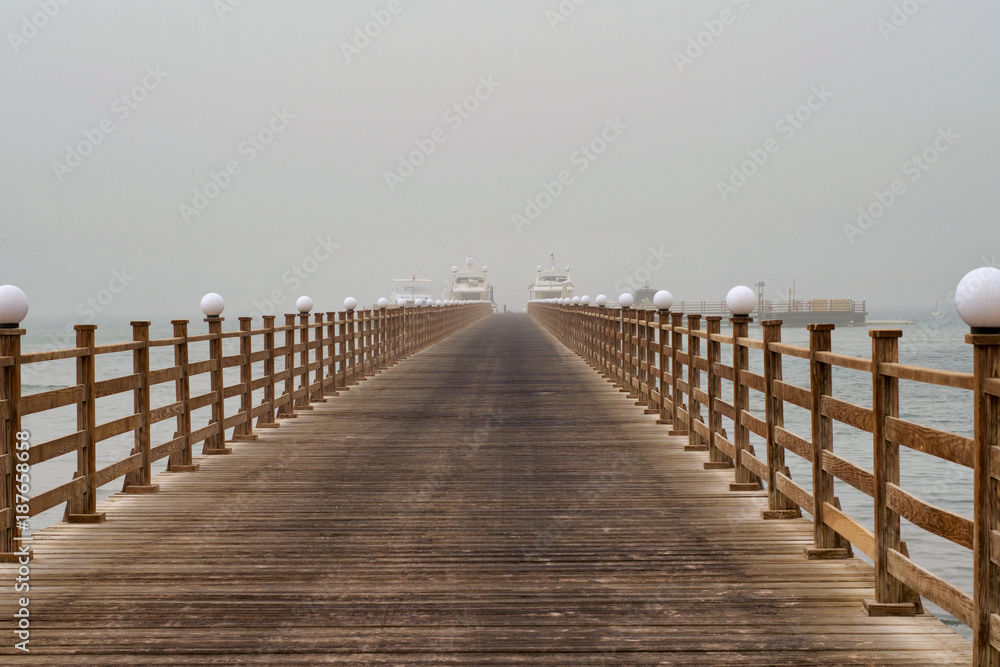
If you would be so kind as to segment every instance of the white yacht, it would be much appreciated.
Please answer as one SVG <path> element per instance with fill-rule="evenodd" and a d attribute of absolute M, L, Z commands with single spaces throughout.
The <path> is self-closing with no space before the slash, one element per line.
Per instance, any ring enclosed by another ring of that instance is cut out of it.
<path fill-rule="evenodd" d="M 474 268 L 472 257 L 467 257 L 465 269 L 461 269 L 457 266 L 452 267 L 452 281 L 449 293 L 448 299 L 462 301 L 493 301 L 493 288 L 488 278 L 488 269 L 486 265 L 480 269 Z"/>
<path fill-rule="evenodd" d="M 536 279 L 529 287 L 529 301 L 533 301 L 552 298 L 565 298 L 572 297 L 575 287 L 571 280 L 569 267 L 557 268 L 555 262 L 554 253 L 550 257 L 550 269 L 545 269 L 540 265 L 536 267 Z"/>
<path fill-rule="evenodd" d="M 391 289 L 391 302 L 396 303 L 401 298 L 405 300 L 407 306 L 413 306 L 418 299 L 425 302 L 432 299 L 432 281 L 429 279 L 419 279 L 414 276 L 409 279 L 403 278 L 393 279 Z"/>

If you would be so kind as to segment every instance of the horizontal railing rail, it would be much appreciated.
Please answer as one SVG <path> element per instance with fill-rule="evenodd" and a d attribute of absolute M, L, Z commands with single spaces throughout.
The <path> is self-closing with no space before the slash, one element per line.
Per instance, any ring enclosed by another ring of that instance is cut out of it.
<path fill-rule="evenodd" d="M 732 491 L 767 490 L 768 507 L 762 518 L 781 520 L 812 514 L 813 544 L 804 550 L 809 559 L 844 558 L 858 549 L 874 562 L 875 589 L 863 609 L 870 615 L 911 615 L 922 611 L 921 596 L 937 604 L 973 629 L 975 665 L 1000 665 L 1000 335 L 971 334 L 965 339 L 973 347 L 972 373 L 923 368 L 899 363 L 899 330 L 871 330 L 871 358 L 859 358 L 832 351 L 832 324 L 810 324 L 808 348 L 781 342 L 781 320 L 762 321 L 762 339 L 748 337 L 749 317 L 731 317 L 732 335 L 721 334 L 722 316 L 689 313 L 530 303 L 527 310 L 533 318 L 671 429 L 670 433 L 687 437 L 686 449 L 707 452 L 706 469 L 733 469 Z M 939 507 L 920 497 L 918 489 L 904 489 L 900 479 L 900 447 L 916 451 L 971 469 L 975 485 L 968 490 L 974 515 L 970 518 Z M 973 408 L 974 437 L 944 431 L 900 417 L 899 380 L 967 391 Z M 970 551 L 974 591 L 971 596 L 910 556 L 900 534 L 901 520 Z M 834 453 L 834 423 L 871 434 L 873 463 L 871 471 Z M 833 369 L 840 373 L 863 373 L 872 381 L 871 407 L 855 404 L 833 395 Z M 870 497 L 875 520 L 873 530 L 843 509 L 833 491 L 837 480 Z M 809 411 L 808 433 L 795 433 L 784 422 L 786 404 Z M 808 366 L 808 386 L 798 386 L 783 379 L 785 357 Z M 802 458 L 812 471 L 807 484 L 794 480 L 785 459 L 788 454 Z M 765 446 L 762 452 L 754 451 L 751 435 Z"/>
<path fill-rule="evenodd" d="M 97 489 L 121 478 L 126 493 L 152 493 L 158 490 L 152 479 L 152 465 L 165 458 L 168 472 L 195 472 L 194 451 L 199 444 L 202 454 L 228 454 L 227 441 L 254 440 L 258 429 L 278 427 L 280 418 L 289 418 L 473 323 L 491 312 L 490 303 L 436 307 L 288 314 L 280 326 L 273 315 L 263 317 L 263 326 L 254 330 L 252 318 L 240 316 L 238 331 L 223 331 L 223 317 L 207 317 L 207 333 L 191 334 L 188 320 L 173 320 L 171 338 L 150 339 L 150 322 L 131 322 L 133 341 L 96 345 L 96 325 L 76 325 L 76 347 L 61 350 L 21 353 L 22 329 L 0 329 L 0 559 L 16 559 L 31 518 L 65 503 L 65 520 L 80 523 L 103 521 L 97 505 Z M 23 417 L 64 409 L 75 410 L 76 429 L 37 443 L 29 440 L 22 428 Z M 76 373 L 73 385 L 22 395 L 22 372 L 27 368 L 45 374 L 45 364 L 74 362 Z M 37 495 L 30 494 L 30 466 L 75 454 L 77 469 L 72 478 Z M 100 399 L 132 393 L 134 409 L 129 414 L 99 423 L 97 405 Z M 98 456 L 99 443 L 131 434 L 134 444 L 128 455 L 109 462 Z M 132 373 L 97 380 L 104 356 L 131 354 Z M 175 426 L 172 437 L 154 443 L 153 425 L 172 420 Z M 172 350 L 173 364 L 152 369 L 152 351 Z M 227 414 L 227 400 L 239 402 L 239 409 Z M 172 401 L 161 398 L 172 387 Z"/>

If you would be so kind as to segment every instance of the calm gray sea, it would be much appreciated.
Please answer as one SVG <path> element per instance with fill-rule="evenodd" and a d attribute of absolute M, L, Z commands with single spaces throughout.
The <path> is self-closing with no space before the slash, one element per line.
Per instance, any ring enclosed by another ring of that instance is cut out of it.
<path fill-rule="evenodd" d="M 967 330 L 950 309 L 938 317 L 902 312 L 891 319 L 915 319 L 914 325 L 879 327 L 901 329 L 900 358 L 903 363 L 948 370 L 971 371 L 971 349 L 963 340 Z M 903 448 L 901 486 L 939 507 L 970 517 L 972 508 L 972 474 L 968 469 Z M 972 404 L 970 392 L 903 382 L 900 389 L 902 417 L 928 426 L 965 435 L 972 435 Z M 903 535 L 912 557 L 923 566 L 971 593 L 971 552 L 904 522 Z M 26 366 L 23 371 L 24 395 L 75 384 L 75 362 L 71 360 Z M 77 431 L 75 409 L 70 407 L 25 417 L 23 425 L 36 443 Z M 834 451 L 869 470 L 872 466 L 872 435 L 837 424 L 834 433 Z M 834 394 L 839 398 L 866 407 L 871 407 L 871 375 L 843 369 L 834 369 Z M 70 481 L 76 466 L 75 456 L 70 455 L 32 467 L 32 495 Z M 75 346 L 72 326 L 29 326 L 23 351 L 52 350 Z M 871 357 L 870 327 L 845 327 L 833 332 L 833 350 L 860 357 Z M 874 520 L 871 500 L 845 483 L 837 482 L 836 491 L 846 512 L 871 528 Z M 101 399 L 98 403 L 98 424 L 133 413 L 131 393 Z M 132 354 L 102 355 L 97 366 L 99 380 L 132 373 Z M 133 444 L 130 434 L 99 443 L 98 468 L 127 456 Z M 98 345 L 132 339 L 128 322 L 101 323 L 97 333 Z M 809 412 L 786 405 L 785 426 L 808 439 L 810 432 Z M 808 363 L 787 357 L 784 364 L 784 380 L 808 388 Z M 793 454 L 787 456 L 794 480 L 810 489 L 810 465 Z M 62 520 L 62 507 L 32 518 L 32 531 Z M 172 348 L 155 349 L 152 354 L 153 369 L 173 365 Z M 153 406 L 175 401 L 173 386 L 168 383 L 154 389 Z M 808 346 L 806 329 L 783 329 L 783 341 Z M 172 438 L 172 419 L 156 425 L 153 435 L 154 445 Z M 927 606 L 968 639 L 968 629 L 942 610 Z M 151 333 L 154 339 L 171 337 L 170 323 L 154 322 Z M 208 358 L 207 343 L 191 346 L 191 361 Z M 210 414 L 207 407 L 193 415 L 195 429 L 208 423 Z M 192 384 L 192 396 L 209 389 L 205 374 Z M 121 479 L 101 489 L 101 498 L 121 490 Z M 199 320 L 191 322 L 191 335 L 207 332 L 206 325 Z M 238 382 L 238 369 L 227 369 L 227 384 Z M 227 414 L 238 412 L 239 399 L 229 399 Z M 751 364 L 760 373 L 761 354 L 754 352 Z M 238 343 L 227 339 L 226 354 L 236 353 Z M 763 417 L 762 403 L 758 398 L 750 407 Z M 760 329 L 753 326 L 750 336 L 760 338 Z M 757 453 L 763 453 L 762 441 L 756 440 Z M 153 472 L 164 469 L 166 461 L 160 461 Z M 235 329 L 235 323 L 226 322 L 226 330 Z"/>

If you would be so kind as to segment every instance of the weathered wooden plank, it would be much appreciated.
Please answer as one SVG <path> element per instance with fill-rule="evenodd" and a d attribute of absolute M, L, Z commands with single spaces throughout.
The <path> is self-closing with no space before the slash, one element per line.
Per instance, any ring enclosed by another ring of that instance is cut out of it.
<path fill-rule="evenodd" d="M 749 430 L 762 438 L 767 438 L 766 422 L 750 413 L 745 410 L 741 412 L 741 423 L 749 429 Z M 764 475 L 765 479 L 768 475 Z"/>
<path fill-rule="evenodd" d="M 164 420 L 176 417 L 183 414 L 183 402 L 178 401 L 173 403 L 151 409 L 150 414 L 150 424 L 154 424 Z"/>
<path fill-rule="evenodd" d="M 22 365 L 57 360 L 74 358 L 84 356 L 90 352 L 84 348 L 70 348 L 61 350 L 26 353 L 22 353 L 20 359 Z"/>
<path fill-rule="evenodd" d="M 139 469 L 142 464 L 142 453 L 137 453 L 110 465 L 96 472 L 97 486 L 101 486 L 110 482 L 122 476 Z"/>
<path fill-rule="evenodd" d="M 142 424 L 142 415 L 136 414 L 108 422 L 97 426 L 95 430 L 95 440 L 98 442 L 138 429 Z"/>
<path fill-rule="evenodd" d="M 179 380 L 181 377 L 181 368 L 177 366 L 154 370 L 150 371 L 149 376 L 149 385 L 154 386 L 163 383 Z"/>
<path fill-rule="evenodd" d="M 871 373 L 871 358 L 862 358 L 845 355 L 828 351 L 817 351 L 816 355 L 817 361 L 839 367 Z"/>
<path fill-rule="evenodd" d="M 210 359 L 199 362 L 190 363 L 189 366 L 188 375 L 193 377 L 205 373 L 215 371 L 218 365 L 217 360 L 213 359 Z"/>
<path fill-rule="evenodd" d="M 811 396 L 809 391 L 800 387 L 780 381 L 774 381 L 774 394 L 776 398 L 793 404 L 811 411 Z"/>
<path fill-rule="evenodd" d="M 901 379 L 924 383 L 970 390 L 973 388 L 973 377 L 972 373 L 932 369 L 895 363 L 880 363 L 878 369 L 880 373 Z"/>
<path fill-rule="evenodd" d="M 824 503 L 824 522 L 848 540 L 870 558 L 875 559 L 875 538 L 873 533 L 838 508 L 829 503 Z"/>
<path fill-rule="evenodd" d="M 218 400 L 218 391 L 211 391 L 204 394 L 190 398 L 187 403 L 187 409 L 192 412 L 203 407 L 209 406 Z"/>
<path fill-rule="evenodd" d="M 779 491 L 808 513 L 814 514 L 814 501 L 811 494 L 788 477 L 782 473 L 775 474 L 775 485 Z"/>
<path fill-rule="evenodd" d="M 34 465 L 77 450 L 86 442 L 87 433 L 83 431 L 79 431 L 74 433 L 37 444 L 32 446 L 29 450 L 29 464 Z"/>
<path fill-rule="evenodd" d="M 765 381 L 763 376 L 746 370 L 743 370 L 740 375 L 741 383 L 742 384 L 761 393 L 765 393 Z"/>
<path fill-rule="evenodd" d="M 822 396 L 820 402 L 820 411 L 823 415 L 864 431 L 871 433 L 873 429 L 872 423 L 873 413 L 871 409 L 863 408 L 830 396 Z"/>
<path fill-rule="evenodd" d="M 186 441 L 186 437 L 182 435 L 155 447 L 151 448 L 150 457 L 152 461 L 157 461 L 165 457 L 182 449 L 185 445 Z"/>
<path fill-rule="evenodd" d="M 83 385 L 77 385 L 29 395 L 22 397 L 20 401 L 21 415 L 25 416 L 77 403 L 83 400 Z"/>
<path fill-rule="evenodd" d="M 807 460 L 812 461 L 813 455 L 811 442 L 787 430 L 782 427 L 776 426 L 774 430 L 775 436 L 775 441 L 781 446 Z"/>
<path fill-rule="evenodd" d="M 968 467 L 974 467 L 974 441 L 970 438 L 935 429 L 893 417 L 886 417 L 886 436 L 889 440 L 922 452 Z"/>
<path fill-rule="evenodd" d="M 778 343 L 776 342 L 768 344 L 771 351 L 782 355 L 795 357 L 803 359 L 809 359 L 809 349 L 805 347 L 797 346 L 785 343 Z"/>
<path fill-rule="evenodd" d="M 29 516 L 35 516 L 72 498 L 77 497 L 82 494 L 86 485 L 83 477 L 79 477 L 69 482 L 32 497 L 29 502 L 30 509 Z"/>
<path fill-rule="evenodd" d="M 740 460 L 745 467 L 758 477 L 764 479 L 768 479 L 768 472 L 767 465 L 753 454 L 750 454 L 748 450 L 744 450 L 740 455 Z"/>
<path fill-rule="evenodd" d="M 894 549 L 888 549 L 888 569 L 890 573 L 919 594 L 943 608 L 964 623 L 971 624 L 973 615 L 973 603 L 971 597 L 953 585 L 922 567 Z"/>
<path fill-rule="evenodd" d="M 730 381 L 730 382 L 734 380 L 735 375 L 733 367 L 717 362 L 712 365 L 713 373 L 715 374 L 723 379 Z"/>
<path fill-rule="evenodd" d="M 889 483 L 887 487 L 887 505 L 902 516 L 921 528 L 969 549 L 973 547 L 973 526 L 972 521 L 962 516 L 934 506 L 905 491 L 896 485 Z"/>
<path fill-rule="evenodd" d="M 824 450 L 822 454 L 822 461 L 823 469 L 870 497 L 874 497 L 875 485 L 874 474 L 852 463 L 828 450 Z"/>
<path fill-rule="evenodd" d="M 141 377 L 138 373 L 132 375 L 95 382 L 95 393 L 98 398 L 105 397 L 128 391 L 133 391 L 137 389 L 141 386 Z"/>

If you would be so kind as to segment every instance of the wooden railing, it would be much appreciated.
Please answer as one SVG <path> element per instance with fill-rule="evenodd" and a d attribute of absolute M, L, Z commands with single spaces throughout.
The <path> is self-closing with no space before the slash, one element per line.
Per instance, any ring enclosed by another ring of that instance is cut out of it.
<path fill-rule="evenodd" d="M 132 322 L 133 341 L 97 346 L 94 325 L 77 325 L 75 348 L 21 354 L 22 329 L 0 329 L 0 559 L 17 558 L 28 519 L 66 502 L 65 519 L 71 522 L 101 522 L 105 516 L 97 511 L 97 488 L 123 477 L 125 493 L 152 493 L 159 488 L 152 483 L 152 464 L 166 457 L 169 472 L 192 472 L 198 469 L 193 457 L 195 445 L 202 443 L 202 454 L 224 454 L 232 451 L 225 446 L 230 428 L 233 441 L 256 439 L 255 429 L 278 427 L 280 418 L 288 418 L 390 366 L 408 356 L 452 334 L 491 312 L 489 303 L 441 307 L 288 314 L 280 327 L 273 316 L 263 316 L 263 328 L 253 330 L 251 317 L 239 317 L 239 330 L 223 332 L 223 318 L 206 318 L 208 333 L 191 335 L 187 320 L 174 320 L 172 338 L 150 340 L 150 322 Z M 76 384 L 29 395 L 21 395 L 23 369 L 60 360 L 76 360 Z M 78 430 L 35 444 L 21 428 L 23 417 L 75 405 Z M 30 495 L 30 466 L 75 453 L 78 467 L 73 479 L 37 495 Z M 130 455 L 98 469 L 97 446 L 104 440 L 132 433 L 135 443 Z M 97 423 L 97 399 L 131 392 L 135 411 L 106 423 Z M 132 353 L 132 374 L 96 381 L 97 371 L 103 354 Z M 176 422 L 173 437 L 163 442 L 152 442 L 153 425 L 168 420 Z M 152 370 L 150 353 L 161 348 L 173 350 L 173 364 Z M 152 406 L 153 387 L 173 384 L 175 400 Z M 192 380 L 207 375 L 209 391 L 192 396 Z M 238 353 L 224 355 L 224 340 L 238 339 Z M 239 381 L 226 385 L 225 369 L 239 368 Z M 198 411 L 211 410 L 207 425 L 194 424 Z M 239 410 L 226 414 L 226 399 L 239 400 Z M 204 361 L 190 361 L 196 346 Z"/>
<path fill-rule="evenodd" d="M 807 558 L 843 558 L 857 548 L 873 560 L 876 580 L 873 598 L 863 604 L 868 615 L 910 615 L 921 611 L 920 595 L 938 605 L 972 628 L 976 666 L 1000 667 L 1000 404 L 1000 335 L 970 334 L 966 338 L 973 350 L 973 373 L 922 368 L 899 363 L 899 330 L 871 330 L 871 358 L 857 358 L 832 351 L 830 324 L 810 324 L 808 348 L 781 342 L 781 320 L 764 321 L 762 340 L 748 338 L 748 317 L 731 317 L 732 335 L 721 334 L 721 316 L 707 317 L 705 330 L 698 314 L 531 303 L 528 312 L 560 340 L 671 428 L 671 434 L 688 436 L 687 449 L 709 452 L 705 468 L 733 468 L 732 490 L 767 489 L 766 519 L 799 518 L 803 510 L 813 516 L 813 544 L 804 551 Z M 972 469 L 972 519 L 932 505 L 900 485 L 900 445 Z M 900 418 L 899 380 L 967 390 L 974 406 L 974 438 L 946 432 Z M 912 559 L 901 539 L 900 518 L 971 551 L 974 592 L 971 596 Z M 874 470 L 865 469 L 834 453 L 834 421 L 872 434 Z M 862 407 L 833 396 L 832 379 L 834 367 L 871 376 L 872 408 Z M 842 481 L 873 499 L 874 531 L 844 511 L 834 493 L 834 480 Z M 797 386 L 783 381 L 783 358 L 798 358 L 809 365 L 809 386 Z M 810 433 L 798 434 L 785 428 L 784 407 L 787 403 L 810 411 Z M 794 481 L 785 460 L 788 453 L 803 458 L 812 469 L 810 489 Z M 762 374 L 750 371 L 750 353 L 761 355 Z M 759 455 L 750 443 L 750 433 L 758 435 L 767 450 Z M 748 410 L 751 394 L 764 409 Z"/>

